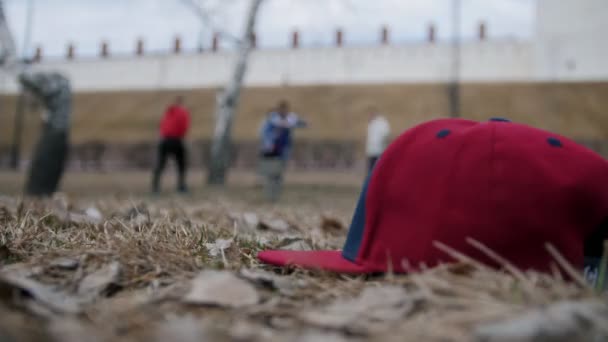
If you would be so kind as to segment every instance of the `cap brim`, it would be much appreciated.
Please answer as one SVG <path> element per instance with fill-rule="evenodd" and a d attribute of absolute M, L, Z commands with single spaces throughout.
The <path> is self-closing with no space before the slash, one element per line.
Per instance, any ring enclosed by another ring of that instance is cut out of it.
<path fill-rule="evenodd" d="M 307 269 L 312 269 L 329 271 L 333 272 L 354 274 L 369 273 L 373 272 L 373 270 L 368 269 L 363 266 L 356 264 L 344 258 L 340 251 L 298 251 L 276 250 L 258 252 L 258 259 L 265 263 L 278 266 L 295 266 Z"/>

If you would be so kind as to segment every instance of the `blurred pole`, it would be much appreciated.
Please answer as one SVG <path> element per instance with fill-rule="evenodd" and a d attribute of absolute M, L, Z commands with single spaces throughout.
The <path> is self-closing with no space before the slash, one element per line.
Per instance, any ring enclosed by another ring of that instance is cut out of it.
<path fill-rule="evenodd" d="M 13 170 L 18 170 L 19 168 L 21 144 L 23 128 L 23 119 L 25 108 L 25 94 L 22 88 L 21 88 L 18 96 L 17 101 L 15 112 L 14 126 L 13 133 L 13 139 L 11 149 L 11 160 L 10 165 Z"/>
<path fill-rule="evenodd" d="M 18 96 L 15 112 L 13 139 L 11 149 L 11 168 L 18 171 L 21 155 L 20 156 L 23 128 L 23 118 L 25 110 L 25 100 L 26 100 L 24 92 L 22 88 L 21 89 Z M 30 44 L 33 21 L 33 0 L 28 0 L 26 18 L 26 22 L 21 55 L 23 60 L 27 59 L 28 49 Z"/>
<path fill-rule="evenodd" d="M 198 34 L 198 50 L 199 52 L 203 52 L 204 51 L 205 37 L 205 32 L 203 28 L 201 28 Z"/>
<path fill-rule="evenodd" d="M 452 33 L 453 34 L 452 41 L 452 62 L 451 79 L 448 88 L 450 111 L 450 117 L 456 118 L 460 116 L 460 79 L 461 57 L 460 21 L 461 11 L 461 0 L 452 0 L 452 22 L 453 26 Z"/>

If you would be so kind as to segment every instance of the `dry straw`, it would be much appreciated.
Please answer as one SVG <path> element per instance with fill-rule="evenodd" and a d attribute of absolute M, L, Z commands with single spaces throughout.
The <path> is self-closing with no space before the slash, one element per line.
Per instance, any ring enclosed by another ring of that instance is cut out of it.
<path fill-rule="evenodd" d="M 379 277 L 348 276 L 298 270 L 275 269 L 258 264 L 255 254 L 263 248 L 275 248 L 295 243 L 322 248 L 339 248 L 346 232 L 335 228 L 323 230 L 324 215 L 313 210 L 276 207 L 273 211 L 227 203 L 192 204 L 172 201 L 162 201 L 146 204 L 111 199 L 97 202 L 74 201 L 0 201 L 0 240 L 1 274 L 23 275 L 55 290 L 74 296 L 85 277 L 94 286 L 105 286 L 97 299 L 83 306 L 83 313 L 73 322 L 88 334 L 109 340 L 144 341 L 162 326 L 164 336 L 173 331 L 165 325 L 184 316 L 197 323 L 198 339 L 204 338 L 200 329 L 220 340 L 249 337 L 253 340 L 293 340 L 297 335 L 347 339 L 352 338 L 389 339 L 388 330 L 400 336 L 417 336 L 423 340 L 470 340 L 476 328 L 482 324 L 515 318 L 531 310 L 566 301 L 584 302 L 591 300 L 606 305 L 606 299 L 586 282 L 578 270 L 568 264 L 553 246 L 546 246 L 557 262 L 553 275 L 520 270 L 478 241 L 467 239 L 469 243 L 501 266 L 501 270 L 493 269 L 439 242 L 435 246 L 457 261 L 405 276 L 392 274 Z M 204 269 L 226 270 L 238 275 L 241 269 L 251 270 L 246 280 L 253 283 L 260 295 L 259 304 L 238 309 L 185 305 L 178 300 L 187 292 L 189 281 Z M 14 303 L 4 297 L 0 305 L 0 328 L 25 340 L 36 330 L 44 336 L 58 315 L 42 316 L 42 324 L 25 326 L 17 322 L 38 322 L 41 312 L 14 311 Z M 330 314 L 335 310 L 355 310 L 364 307 L 375 319 L 358 319 L 349 326 L 318 326 L 303 318 L 308 311 Z M 361 297 L 366 288 L 396 286 L 405 289 L 408 297 L 394 305 L 409 305 L 407 311 L 401 307 L 368 307 Z M 242 219 L 244 211 L 256 213 L 262 220 L 269 216 L 289 223 L 287 231 L 257 230 Z M 120 264 L 120 273 L 117 279 L 96 279 L 89 276 L 112 263 Z M 218 239 L 231 240 L 230 244 L 213 257 L 209 249 Z M 104 214 L 102 219 L 89 218 L 85 213 L 91 205 Z M 600 277 L 606 274 L 606 254 L 600 266 Z M 349 218 L 346 212 L 335 219 L 344 222 Z"/>

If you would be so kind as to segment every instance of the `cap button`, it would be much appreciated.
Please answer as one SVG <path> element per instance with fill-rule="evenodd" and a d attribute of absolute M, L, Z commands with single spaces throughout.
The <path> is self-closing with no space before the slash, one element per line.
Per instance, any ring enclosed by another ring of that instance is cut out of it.
<path fill-rule="evenodd" d="M 548 144 L 553 147 L 561 147 L 563 146 L 561 141 L 557 138 L 553 137 L 549 137 L 547 140 Z"/>
<path fill-rule="evenodd" d="M 441 129 L 436 135 L 436 136 L 438 139 L 442 139 L 448 136 L 451 132 L 449 129 Z"/>

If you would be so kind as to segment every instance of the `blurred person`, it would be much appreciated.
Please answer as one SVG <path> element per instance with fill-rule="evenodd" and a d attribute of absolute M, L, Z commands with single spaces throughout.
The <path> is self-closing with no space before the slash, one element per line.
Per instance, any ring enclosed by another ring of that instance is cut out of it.
<path fill-rule="evenodd" d="M 276 109 L 268 114 L 263 123 L 260 132 L 261 145 L 260 158 L 260 172 L 264 181 L 264 191 L 266 199 L 272 202 L 276 202 L 279 198 L 281 193 L 284 172 L 286 164 L 289 159 L 293 141 L 292 129 L 307 126 L 307 123 L 303 120 L 295 113 L 290 111 L 288 101 L 280 101 Z"/>
<path fill-rule="evenodd" d="M 384 151 L 388 145 L 390 133 L 390 125 L 387 119 L 379 113 L 377 108 L 373 107 L 370 110 L 370 117 L 367 130 L 366 152 L 368 163 L 368 175 L 374 167 L 380 156 Z"/>
<path fill-rule="evenodd" d="M 271 118 L 272 113 L 276 112 L 276 107 L 272 106 L 274 107 L 268 109 L 263 119 L 262 120 L 258 129 L 260 139 L 263 140 L 263 137 L 264 131 L 267 127 L 269 120 L 270 116 Z M 259 188 L 263 188 L 265 183 L 266 178 L 263 174 L 259 168 L 257 173 L 256 174 L 257 178 L 256 179 L 255 186 Z"/>
<path fill-rule="evenodd" d="M 172 104 L 166 110 L 160 124 L 160 133 L 161 139 L 158 148 L 158 152 L 157 163 L 153 175 L 153 181 L 152 190 L 155 194 L 160 192 L 160 187 L 161 177 L 168 157 L 174 157 L 176 162 L 178 172 L 177 191 L 182 193 L 187 192 L 186 178 L 187 160 L 187 152 L 183 140 L 188 131 L 190 124 L 190 114 L 184 105 L 184 98 L 181 96 L 177 96 Z"/>

